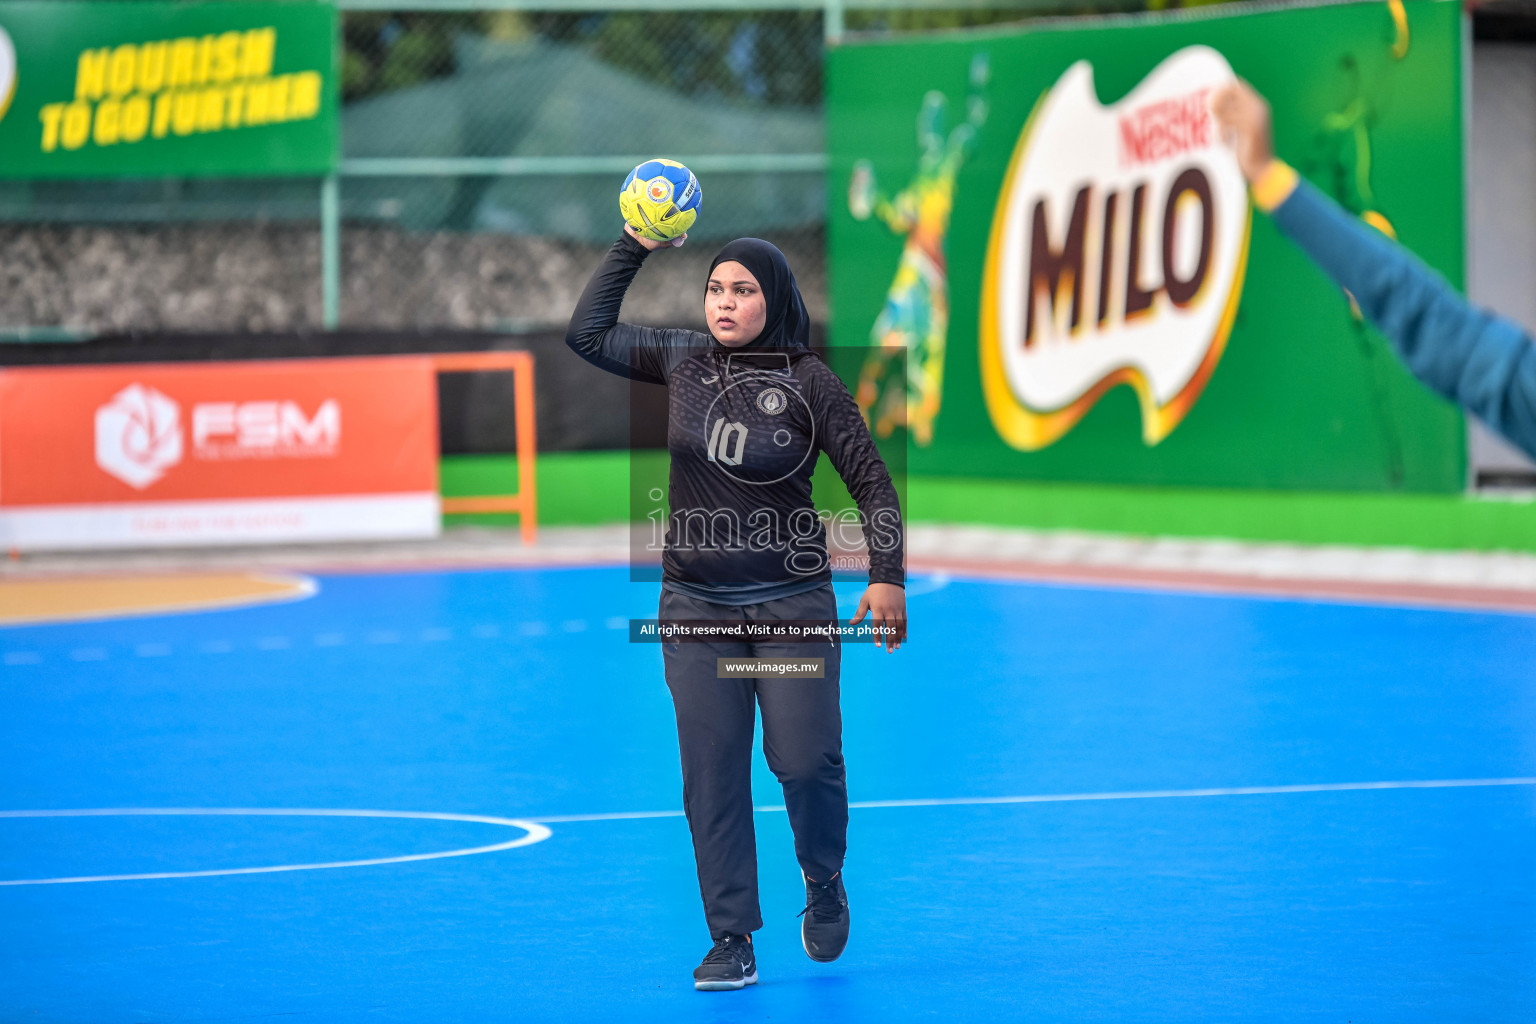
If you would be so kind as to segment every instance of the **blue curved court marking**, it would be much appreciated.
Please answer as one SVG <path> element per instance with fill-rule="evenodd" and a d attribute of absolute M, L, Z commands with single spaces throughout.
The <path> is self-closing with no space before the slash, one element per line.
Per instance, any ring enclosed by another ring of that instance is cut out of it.
<path fill-rule="evenodd" d="M 522 830 L 525 834 L 517 839 L 482 846 L 376 858 L 192 871 L 0 880 L 0 886 L 59 884 L 204 877 L 375 866 L 491 853 L 523 847 L 549 838 L 551 830 L 539 824 L 494 816 L 349 809 L 272 808 L 105 808 L 99 809 L 23 810 L 0 811 L 0 819 L 14 818 L 189 816 L 339 817 L 463 821 L 506 826 Z"/>
<path fill-rule="evenodd" d="M 1536 786 L 1536 641 L 1536 617 L 954 578 L 911 597 L 912 641 L 897 654 L 848 648 L 842 692 L 851 798 L 849 882 L 854 940 L 838 964 L 813 965 L 799 948 L 800 879 L 784 814 L 756 816 L 765 928 L 755 936 L 762 983 L 742 993 L 693 993 L 689 973 L 707 947 L 680 798 L 674 725 L 657 647 L 627 643 L 626 619 L 654 616 L 657 592 L 612 568 L 319 575 L 319 594 L 298 604 L 0 630 L 0 808 L 422 808 L 551 824 L 550 838 L 504 856 L 464 856 L 337 870 L 0 888 L 0 1020 L 153 1022 L 284 1014 L 347 1022 L 866 1020 L 960 1019 L 1532 1021 L 1536 1016 Z M 169 816 L 0 819 L 0 878 L 87 877 L 407 856 L 492 843 L 502 825 L 401 819 Z M 764 808 L 783 802 L 758 754 L 755 797 Z"/>

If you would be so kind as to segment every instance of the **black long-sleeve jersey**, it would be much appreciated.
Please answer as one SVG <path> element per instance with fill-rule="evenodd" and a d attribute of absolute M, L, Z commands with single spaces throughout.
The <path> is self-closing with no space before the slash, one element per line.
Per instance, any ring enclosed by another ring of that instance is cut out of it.
<path fill-rule="evenodd" d="M 664 587 L 705 601 L 736 605 L 757 603 L 814 589 L 831 580 L 824 523 L 813 506 L 811 478 L 819 453 L 825 452 L 856 502 L 870 564 L 869 581 L 904 585 L 903 530 L 896 489 L 859 411 L 842 381 L 808 348 L 727 348 L 706 334 L 684 329 L 656 329 L 617 322 L 623 296 L 649 251 L 626 235 L 612 246 L 580 298 L 567 332 L 567 345 L 595 366 L 632 379 L 667 385 L 669 392 L 670 514 L 662 559 Z M 853 525 L 834 520 L 834 530 Z"/>

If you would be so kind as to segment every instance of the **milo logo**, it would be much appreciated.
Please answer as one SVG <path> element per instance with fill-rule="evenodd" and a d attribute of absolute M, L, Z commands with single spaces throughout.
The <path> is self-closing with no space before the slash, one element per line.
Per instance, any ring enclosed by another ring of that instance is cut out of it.
<path fill-rule="evenodd" d="M 1247 189 L 1234 157 L 1220 143 L 1206 102 L 1209 92 L 1234 78 L 1226 59 L 1210 47 L 1191 46 L 1168 57 L 1121 101 L 1107 107 L 1098 102 L 1089 61 L 1075 63 L 1039 101 L 1016 146 L 996 207 L 984 270 L 980 336 L 983 388 L 990 417 L 1000 436 L 1015 449 L 1036 450 L 1050 445 L 1070 430 L 1109 388 L 1126 383 L 1139 395 L 1145 444 L 1157 444 L 1174 429 L 1197 400 L 1220 358 L 1235 314 L 1246 264 L 1250 213 Z"/>

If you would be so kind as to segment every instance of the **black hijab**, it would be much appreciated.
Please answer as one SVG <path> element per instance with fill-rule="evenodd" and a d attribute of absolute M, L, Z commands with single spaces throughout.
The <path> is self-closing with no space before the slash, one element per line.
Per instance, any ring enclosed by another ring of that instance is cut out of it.
<path fill-rule="evenodd" d="M 743 349 L 778 349 L 807 347 L 809 342 L 809 318 L 793 274 L 782 252 L 773 244 L 757 238 L 741 238 L 730 242 L 719 251 L 710 266 L 710 275 L 724 261 L 740 262 L 757 280 L 763 291 L 767 312 L 764 328 L 757 338 L 745 345 Z"/>

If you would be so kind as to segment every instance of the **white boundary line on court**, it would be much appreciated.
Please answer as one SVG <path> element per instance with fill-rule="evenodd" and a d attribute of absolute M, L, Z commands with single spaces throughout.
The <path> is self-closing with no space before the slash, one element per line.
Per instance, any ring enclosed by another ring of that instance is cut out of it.
<path fill-rule="evenodd" d="M 506 826 L 523 830 L 526 834 L 520 838 L 497 844 L 426 853 L 344 861 L 192 871 L 6 880 L 0 880 L 0 886 L 12 886 L 226 876 L 381 865 L 492 853 L 533 844 L 550 838 L 551 830 L 540 824 L 524 820 L 482 815 L 448 813 L 347 809 L 266 808 L 104 808 L 100 809 L 33 810 L 0 811 L 0 819 L 31 818 L 132 816 L 273 816 L 413 819 L 470 822 Z"/>
<path fill-rule="evenodd" d="M 1180 798 L 1385 790 L 1462 788 L 1536 785 L 1536 777 L 1510 777 L 1506 778 L 1431 780 L 1410 780 L 1191 789 L 1020 795 L 989 797 L 927 798 L 849 802 L 850 809 L 974 806 Z M 530 817 L 528 821 L 550 824 L 572 822 L 684 817 L 683 810 Z M 784 812 L 784 805 L 754 806 L 756 813 Z"/>
<path fill-rule="evenodd" d="M 381 818 L 456 821 L 508 826 L 524 830 L 524 837 L 498 844 L 419 854 L 357 860 L 213 870 L 7 880 L 0 880 L 0 886 L 11 886 L 223 876 L 382 865 L 491 853 L 531 845 L 550 838 L 548 824 L 596 821 L 635 820 L 684 817 L 682 810 L 627 812 L 511 818 L 468 814 L 347 809 L 257 808 L 108 808 L 104 809 L 0 810 L 0 819 L 129 816 L 293 816 Z M 977 806 L 1337 792 L 1525 786 L 1536 785 L 1536 776 L 1474 779 L 1412 780 L 1161 790 L 861 801 L 849 802 L 850 809 Z M 754 806 L 756 813 L 784 812 L 783 805 Z"/>

